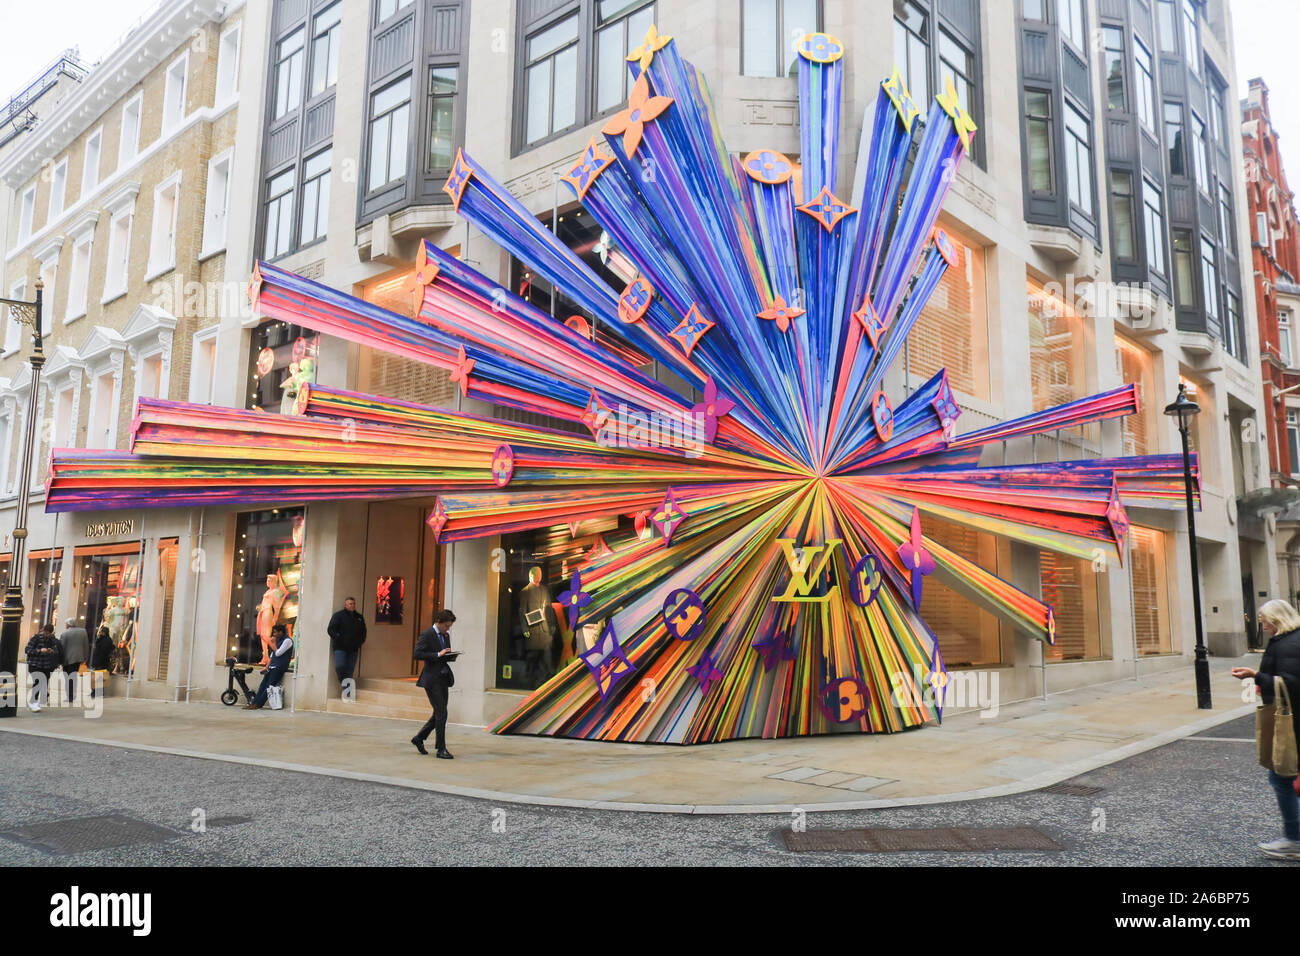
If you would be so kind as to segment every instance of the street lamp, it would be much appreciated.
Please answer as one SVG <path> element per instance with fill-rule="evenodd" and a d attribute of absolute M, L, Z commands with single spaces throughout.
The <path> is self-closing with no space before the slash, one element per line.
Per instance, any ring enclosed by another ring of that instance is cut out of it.
<path fill-rule="evenodd" d="M 1208 661 L 1203 632 L 1198 561 L 1198 549 L 1193 506 L 1193 491 L 1188 436 L 1192 421 L 1201 410 L 1199 405 L 1187 397 L 1185 384 L 1180 383 L 1178 395 L 1175 401 L 1165 407 L 1164 414 L 1176 418 L 1181 436 L 1184 468 L 1185 495 L 1188 525 L 1196 640 L 1195 673 L 1198 709 L 1208 709 L 1212 707 Z"/>
<path fill-rule="evenodd" d="M 41 322 L 43 305 L 43 282 L 38 278 L 35 283 L 35 302 L 30 302 L 0 298 L 0 305 L 8 306 L 11 317 L 32 329 L 34 346 L 29 362 L 32 372 L 25 424 L 10 573 L 3 606 L 0 610 L 0 718 L 16 717 L 19 689 L 17 678 L 18 649 L 24 612 L 22 593 L 25 562 L 27 508 L 31 482 L 32 446 L 36 431 L 36 419 L 40 372 L 44 362 Z"/>

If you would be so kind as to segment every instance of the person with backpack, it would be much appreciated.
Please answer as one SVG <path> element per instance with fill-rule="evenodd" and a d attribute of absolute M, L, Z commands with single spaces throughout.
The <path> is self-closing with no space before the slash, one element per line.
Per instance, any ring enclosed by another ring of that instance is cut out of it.
<path fill-rule="evenodd" d="M 32 694 L 29 703 L 29 709 L 34 713 L 39 713 L 46 702 L 51 674 L 62 665 L 62 646 L 54 634 L 54 630 L 52 624 L 45 624 L 27 643 L 25 653 L 29 677 L 33 678 Z"/>

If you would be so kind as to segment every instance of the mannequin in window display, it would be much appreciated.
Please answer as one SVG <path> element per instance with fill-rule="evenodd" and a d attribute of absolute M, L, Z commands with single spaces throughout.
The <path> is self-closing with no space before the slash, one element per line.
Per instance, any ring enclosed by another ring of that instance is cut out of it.
<path fill-rule="evenodd" d="M 281 386 L 283 391 L 280 412 L 284 414 L 295 414 L 299 392 L 302 386 L 314 382 L 315 359 L 309 356 L 304 356 L 301 360 L 291 363 L 289 367 L 289 375 Z"/>
<path fill-rule="evenodd" d="M 126 633 L 130 617 L 130 611 L 121 596 L 110 596 L 103 617 L 108 633 L 114 647 L 113 673 L 124 673 L 128 671 L 130 651 L 126 647 Z"/>
<path fill-rule="evenodd" d="M 266 582 L 267 588 L 257 609 L 256 629 L 263 648 L 263 657 L 258 666 L 266 666 L 269 662 L 273 643 L 272 628 L 279 618 L 281 609 L 286 595 L 277 573 L 267 574 Z"/>
<path fill-rule="evenodd" d="M 554 609 L 551 591 L 543 582 L 543 573 L 541 567 L 532 567 L 529 572 L 529 582 L 520 594 L 520 612 L 525 638 L 525 656 L 530 674 L 535 674 L 540 685 L 554 673 L 552 662 L 552 647 L 558 632 L 558 623 Z"/>

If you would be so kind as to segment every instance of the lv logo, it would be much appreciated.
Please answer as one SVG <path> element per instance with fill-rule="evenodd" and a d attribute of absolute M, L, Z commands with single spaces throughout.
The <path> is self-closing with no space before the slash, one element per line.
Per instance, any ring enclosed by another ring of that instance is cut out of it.
<path fill-rule="evenodd" d="M 831 585 L 825 594 L 817 595 L 812 593 L 822 579 L 835 552 L 842 544 L 842 539 L 831 539 L 821 545 L 805 545 L 799 555 L 795 552 L 794 539 L 777 539 L 791 574 L 790 581 L 784 592 L 772 598 L 772 602 L 820 603 L 825 604 L 838 594 L 839 583 Z"/>

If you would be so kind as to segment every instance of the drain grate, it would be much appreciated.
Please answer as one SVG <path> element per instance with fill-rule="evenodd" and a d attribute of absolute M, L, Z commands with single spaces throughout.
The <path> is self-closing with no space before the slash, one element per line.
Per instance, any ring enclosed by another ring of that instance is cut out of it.
<path fill-rule="evenodd" d="M 787 849 L 796 852 L 901 852 L 912 851 L 979 852 L 1012 850 L 1059 851 L 1064 849 L 1045 833 L 1030 827 L 1011 828 L 929 828 L 925 829 L 875 828 L 832 830 L 782 831 Z"/>
<path fill-rule="evenodd" d="M 1060 783 L 1042 789 L 1038 792 L 1048 794 L 1074 796 L 1091 796 L 1103 791 L 1103 787 L 1080 784 L 1066 783 Z"/>
<path fill-rule="evenodd" d="M 181 836 L 180 832 L 118 814 L 79 818 L 23 826 L 0 832 L 0 837 L 49 853 L 62 855 L 148 843 L 159 843 Z"/>
<path fill-rule="evenodd" d="M 252 822 L 253 817 L 237 816 L 219 816 L 215 817 L 208 817 L 205 822 L 206 828 L 214 828 L 234 826 L 250 822 Z"/>

